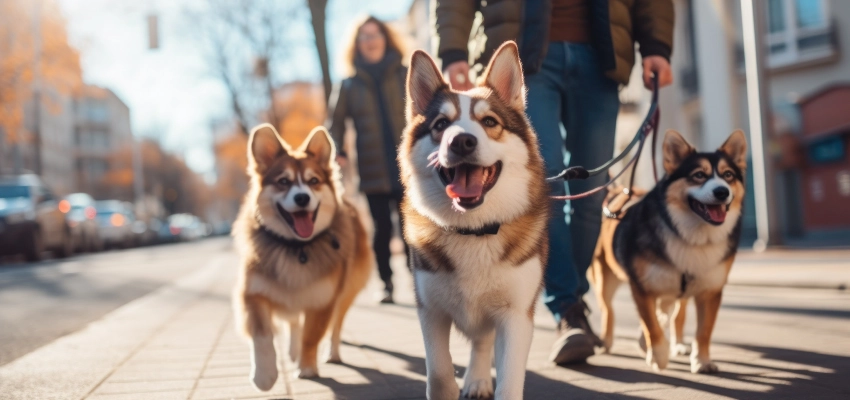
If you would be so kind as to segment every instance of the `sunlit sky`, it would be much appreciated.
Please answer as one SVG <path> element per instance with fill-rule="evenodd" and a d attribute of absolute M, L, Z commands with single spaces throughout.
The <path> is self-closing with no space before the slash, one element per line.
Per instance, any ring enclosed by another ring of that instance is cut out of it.
<path fill-rule="evenodd" d="M 81 52 L 85 82 L 112 89 L 130 107 L 133 131 L 137 136 L 157 138 L 168 150 L 182 155 L 191 168 L 210 177 L 214 168 L 211 122 L 229 116 L 230 108 L 227 92 L 208 66 L 183 16 L 186 6 L 202 0 L 169 1 L 165 0 L 134 1 L 130 0 L 58 0 L 67 20 L 71 43 Z M 341 79 L 335 61 L 339 53 L 340 39 L 346 33 L 353 18 L 366 13 L 388 20 L 396 19 L 408 11 L 412 0 L 329 0 L 327 11 L 327 32 L 334 79 Z M 300 61 L 282 75 L 287 79 L 321 81 L 321 75 L 317 56 L 312 47 L 306 46 L 296 57 Z M 160 16 L 160 49 L 148 50 L 146 16 L 152 13 Z M 303 26 L 304 36 L 313 40 L 306 17 Z M 306 4 L 307 0 L 286 0 Z"/>

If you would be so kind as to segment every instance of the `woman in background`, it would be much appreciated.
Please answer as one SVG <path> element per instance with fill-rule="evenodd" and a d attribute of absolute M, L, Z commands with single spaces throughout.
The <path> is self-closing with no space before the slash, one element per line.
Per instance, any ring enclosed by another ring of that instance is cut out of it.
<path fill-rule="evenodd" d="M 346 120 L 350 118 L 356 132 L 356 147 L 361 191 L 366 195 L 375 227 L 373 247 L 376 256 L 379 274 L 385 286 L 382 303 L 393 303 L 392 271 L 390 267 L 390 242 L 393 232 L 391 211 L 398 213 L 400 222 L 399 204 L 402 197 L 402 190 L 396 158 L 397 150 L 405 124 L 404 108 L 405 84 L 407 69 L 402 63 L 403 52 L 396 34 L 383 22 L 370 16 L 356 24 L 344 60 L 349 68 L 349 76 L 336 87 L 330 99 L 330 117 L 329 130 L 336 144 L 341 165 L 346 162 L 347 158 L 342 146 Z"/>

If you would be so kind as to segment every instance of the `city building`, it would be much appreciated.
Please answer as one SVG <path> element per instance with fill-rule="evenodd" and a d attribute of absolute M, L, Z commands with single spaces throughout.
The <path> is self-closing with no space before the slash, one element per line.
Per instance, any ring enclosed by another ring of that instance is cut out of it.
<path fill-rule="evenodd" d="M 85 85 L 74 98 L 73 113 L 75 121 L 73 131 L 73 148 L 74 168 L 78 191 L 89 193 L 97 199 L 108 199 L 115 198 L 125 200 L 133 200 L 133 171 L 132 167 L 133 147 L 133 137 L 130 124 L 130 111 L 124 102 L 111 90 L 92 85 Z"/>
<path fill-rule="evenodd" d="M 74 124 L 72 109 L 73 98 L 58 92 L 49 87 L 42 89 L 41 94 L 25 104 L 24 109 L 24 129 L 20 134 L 17 150 L 13 149 L 12 159 L 19 157 L 13 164 L 18 164 L 16 169 L 21 169 L 39 173 L 46 185 L 58 195 L 63 195 L 73 192 L 75 188 L 75 178 L 73 172 L 74 159 L 72 153 L 67 150 L 72 146 L 70 135 Z"/>
<path fill-rule="evenodd" d="M 777 167 L 773 179 L 775 193 L 767 193 L 777 201 L 778 220 L 770 222 L 778 225 L 782 234 L 779 243 L 807 245 L 834 245 L 850 243 L 850 217 L 835 210 L 850 200 L 850 117 L 850 95 L 850 26 L 839 26 L 850 19 L 850 2 L 835 0 L 769 0 L 764 2 L 764 28 L 762 39 L 765 46 L 766 75 L 764 79 L 770 97 L 770 136 L 766 144 L 769 154 L 768 161 Z M 704 1 L 694 0 L 675 0 L 676 24 L 672 64 L 675 77 L 674 86 L 660 91 L 661 130 L 676 129 L 701 149 L 716 149 L 734 129 L 740 128 L 749 133 L 749 125 L 742 27 L 741 2 L 737 0 Z M 649 104 L 649 95 L 638 78 L 633 80 L 621 97 L 635 106 L 625 107 L 618 122 L 618 143 L 628 143 Z M 748 187 L 742 245 L 750 246 L 756 236 L 752 171 L 750 167 L 747 179 Z M 652 186 L 650 163 L 640 165 L 641 185 Z"/>

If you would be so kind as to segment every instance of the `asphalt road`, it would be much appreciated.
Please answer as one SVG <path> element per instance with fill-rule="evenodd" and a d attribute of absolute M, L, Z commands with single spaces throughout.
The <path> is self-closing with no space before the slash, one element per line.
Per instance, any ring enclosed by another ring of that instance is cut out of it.
<path fill-rule="evenodd" d="M 74 332 L 124 304 L 201 267 L 209 260 L 231 250 L 230 238 L 214 238 L 192 243 L 166 245 L 78 256 L 67 260 L 49 261 L 33 264 L 0 264 L 0 367 L 25 354 L 64 335 Z"/>

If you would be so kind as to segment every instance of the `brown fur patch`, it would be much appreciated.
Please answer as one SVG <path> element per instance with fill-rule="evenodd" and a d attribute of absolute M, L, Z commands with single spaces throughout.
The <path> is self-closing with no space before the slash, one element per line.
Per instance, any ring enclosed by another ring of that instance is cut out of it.
<path fill-rule="evenodd" d="M 520 265 L 529 259 L 539 255 L 545 264 L 548 250 L 548 237 L 545 235 L 540 235 L 539 232 L 545 232 L 548 215 L 545 207 L 536 212 L 528 214 L 522 216 L 512 223 L 504 225 L 500 230 L 500 233 L 504 233 L 502 242 L 503 250 L 501 257 L 501 261 L 506 261 L 513 265 Z"/>

